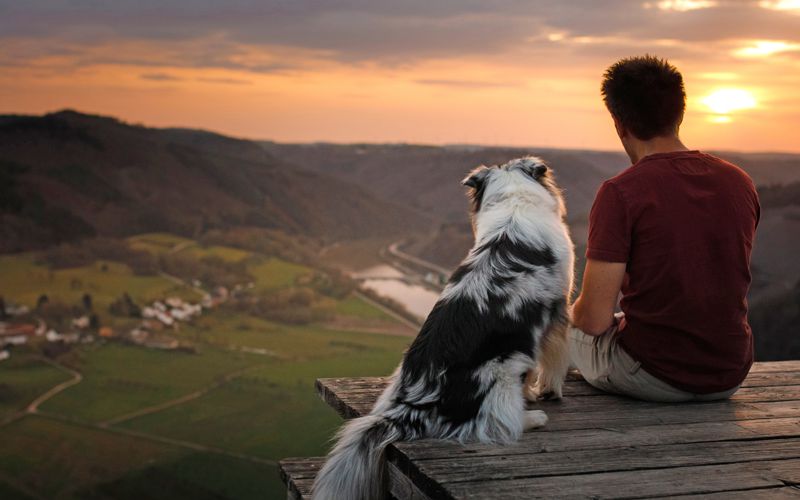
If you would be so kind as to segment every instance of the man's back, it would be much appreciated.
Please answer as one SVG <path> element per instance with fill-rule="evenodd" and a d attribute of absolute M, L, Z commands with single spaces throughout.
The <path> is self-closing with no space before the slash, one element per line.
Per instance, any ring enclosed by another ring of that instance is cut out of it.
<path fill-rule="evenodd" d="M 713 156 L 696 151 L 651 154 L 601 186 L 591 213 L 587 257 L 596 260 L 628 263 L 620 306 L 626 314 L 626 323 L 619 334 L 622 347 L 650 373 L 678 388 L 695 393 L 709 393 L 729 389 L 743 380 L 753 360 L 751 333 L 747 321 L 746 294 L 751 280 L 749 262 L 759 211 L 757 195 L 751 180 L 741 169 Z"/>

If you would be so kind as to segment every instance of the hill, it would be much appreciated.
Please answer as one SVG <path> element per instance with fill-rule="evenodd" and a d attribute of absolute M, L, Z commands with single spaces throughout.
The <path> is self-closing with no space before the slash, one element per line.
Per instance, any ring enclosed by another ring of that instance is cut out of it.
<path fill-rule="evenodd" d="M 259 226 L 330 241 L 430 228 L 427 217 L 394 203 L 385 201 L 342 178 L 291 165 L 252 142 L 203 131 L 150 128 L 127 124 L 113 118 L 64 111 L 42 116 L 1 116 L 0 126 L 0 252 L 27 250 L 92 235 L 117 237 L 152 231 L 166 231 L 188 236 L 200 234 L 210 229 L 240 226 Z"/>

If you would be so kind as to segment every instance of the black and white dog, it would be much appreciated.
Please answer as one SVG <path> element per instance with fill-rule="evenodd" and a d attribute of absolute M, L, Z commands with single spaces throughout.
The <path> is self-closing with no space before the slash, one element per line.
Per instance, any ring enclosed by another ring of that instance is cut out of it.
<path fill-rule="evenodd" d="M 565 222 L 564 201 L 546 165 L 536 157 L 524 157 L 499 166 L 476 168 L 461 182 L 470 188 L 475 243 L 467 256 L 456 269 L 395 373 L 369 415 L 349 421 L 338 434 L 338 441 L 317 476 L 313 489 L 313 499 L 369 500 L 383 498 L 384 448 L 394 441 L 434 438 L 500 443 L 517 441 L 523 430 L 542 426 L 548 421 L 544 411 L 526 411 L 526 400 L 560 398 L 563 381 L 570 362 L 565 336 L 568 324 L 568 301 L 572 288 L 574 249 Z"/>

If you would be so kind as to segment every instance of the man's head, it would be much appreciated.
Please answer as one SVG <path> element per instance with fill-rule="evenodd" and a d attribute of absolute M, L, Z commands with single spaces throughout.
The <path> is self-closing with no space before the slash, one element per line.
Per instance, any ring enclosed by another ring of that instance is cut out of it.
<path fill-rule="evenodd" d="M 682 76 L 676 68 L 665 60 L 649 55 L 621 59 L 606 70 L 601 89 L 604 101 L 614 120 L 617 132 L 627 151 L 630 140 L 647 141 L 660 137 L 676 137 L 684 114 L 686 98 Z"/>

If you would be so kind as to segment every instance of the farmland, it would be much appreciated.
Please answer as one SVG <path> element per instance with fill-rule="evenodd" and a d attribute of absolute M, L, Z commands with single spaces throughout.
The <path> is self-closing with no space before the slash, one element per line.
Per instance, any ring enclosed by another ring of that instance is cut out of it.
<path fill-rule="evenodd" d="M 390 316 L 350 293 L 340 297 L 320 297 L 318 307 L 351 326 L 340 328 L 341 321 L 324 320 L 293 324 L 257 316 L 229 307 L 217 307 L 170 333 L 192 350 L 165 351 L 108 340 L 78 345 L 49 362 L 31 345 L 15 348 L 10 359 L 0 363 L 0 431 L 5 436 L 0 446 L 0 497 L 9 498 L 286 498 L 274 467 L 277 459 L 291 455 L 317 455 L 325 452 L 329 437 L 341 421 L 314 395 L 313 382 L 317 377 L 389 374 L 411 338 L 372 333 L 376 324 L 398 329 Z M 75 304 L 89 291 L 104 322 L 118 327 L 127 323 L 107 312 L 108 304 L 125 292 L 139 303 L 171 296 L 196 297 L 197 292 L 163 276 L 137 276 L 123 263 L 99 261 L 78 268 L 48 269 L 32 253 L 0 256 L 3 277 L 0 292 L 6 300 L 33 308 L 42 293 L 52 300 Z M 164 234 L 147 234 L 128 239 L 131 246 L 157 255 L 175 253 L 197 259 L 212 257 L 243 264 L 253 280 L 253 293 L 263 296 L 286 292 L 316 272 L 313 268 L 255 252 L 217 245 L 206 247 L 191 240 Z M 79 372 L 82 380 L 42 402 L 36 413 L 24 412 L 29 402 L 71 377 L 66 368 Z"/>

